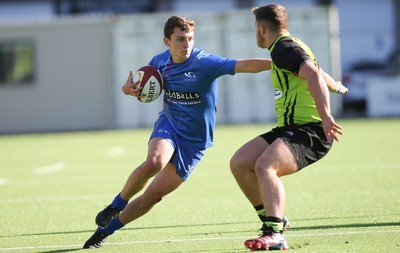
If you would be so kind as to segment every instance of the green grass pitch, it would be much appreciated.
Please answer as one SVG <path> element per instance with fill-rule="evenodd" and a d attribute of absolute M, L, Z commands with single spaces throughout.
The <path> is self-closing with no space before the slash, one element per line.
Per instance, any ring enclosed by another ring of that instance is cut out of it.
<path fill-rule="evenodd" d="M 80 251 L 83 244 L 95 230 L 94 217 L 121 189 L 129 173 L 145 158 L 147 140 L 151 129 L 44 134 L 0 136 L 0 252 L 69 252 Z M 324 159 L 296 174 L 283 178 L 287 194 L 286 216 L 290 218 L 292 226 L 285 235 L 291 252 L 400 252 L 400 119 L 364 119 L 360 120 L 339 120 L 345 133 Z M 243 245 L 244 240 L 257 235 L 260 224 L 253 209 L 239 189 L 230 172 L 229 159 L 238 147 L 251 138 L 270 129 L 274 125 L 268 124 L 255 125 L 217 126 L 215 134 L 215 146 L 207 150 L 206 155 L 187 182 L 179 189 L 166 197 L 147 215 L 129 224 L 109 238 L 104 247 L 96 252 L 213 252 L 218 253 L 247 252 Z"/>

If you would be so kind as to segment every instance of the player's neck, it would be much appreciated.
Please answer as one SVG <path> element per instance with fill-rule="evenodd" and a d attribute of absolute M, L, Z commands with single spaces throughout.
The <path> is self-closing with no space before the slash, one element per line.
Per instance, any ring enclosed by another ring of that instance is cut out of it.
<path fill-rule="evenodd" d="M 268 33 L 268 35 L 266 39 L 266 43 L 268 47 L 266 48 L 270 48 L 275 41 L 280 37 L 286 33 L 288 33 L 288 30 L 278 30 L 280 31 Z"/>

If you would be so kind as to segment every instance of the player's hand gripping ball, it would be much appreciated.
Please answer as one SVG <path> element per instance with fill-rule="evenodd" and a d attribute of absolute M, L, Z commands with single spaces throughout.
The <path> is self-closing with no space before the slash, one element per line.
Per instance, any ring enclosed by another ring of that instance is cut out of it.
<path fill-rule="evenodd" d="M 141 81 L 135 88 L 142 87 L 141 93 L 141 97 L 138 97 L 139 102 L 148 103 L 155 101 L 160 95 L 162 91 L 163 87 L 163 79 L 161 74 L 157 68 L 153 66 L 144 66 L 137 70 L 137 71 L 133 77 L 133 82 Z"/>

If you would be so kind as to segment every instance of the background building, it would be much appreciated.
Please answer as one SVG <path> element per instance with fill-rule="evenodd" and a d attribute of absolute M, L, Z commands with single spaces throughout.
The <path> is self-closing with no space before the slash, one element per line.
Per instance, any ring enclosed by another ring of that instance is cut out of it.
<path fill-rule="evenodd" d="M 0 133 L 13 133 L 144 127 L 151 126 L 161 106 L 161 100 L 148 104 L 141 104 L 121 94 L 120 88 L 130 70 L 134 70 L 147 63 L 154 54 L 166 49 L 162 43 L 162 28 L 166 18 L 173 14 L 188 15 L 197 21 L 196 46 L 220 55 L 236 58 L 268 56 L 266 51 L 257 48 L 254 38 L 254 19 L 250 11 L 251 6 L 264 5 L 265 1 L 224 0 L 214 1 L 175 0 L 163 1 L 138 0 L 134 1 L 88 0 L 26 1 L 20 0 L 8 1 L 0 0 Z M 288 6 L 291 23 L 290 30 L 311 45 L 320 61 L 321 65 L 337 79 L 342 79 L 342 71 L 347 80 L 355 81 L 355 76 L 365 77 L 349 70 L 358 62 L 372 62 L 381 66 L 386 70 L 386 61 L 396 49 L 398 34 L 396 12 L 399 7 L 397 1 L 385 0 L 378 2 L 372 0 L 334 1 L 288 0 L 279 2 Z M 224 77 L 220 79 L 219 123 L 248 123 L 275 121 L 273 99 L 267 96 L 272 93 L 267 75 L 241 74 L 234 77 Z M 397 86 L 391 84 L 385 94 L 390 94 L 378 101 L 379 108 L 388 108 L 384 102 L 391 100 L 392 111 L 379 111 L 377 115 L 400 115 Z M 332 96 L 333 111 L 336 116 L 355 115 L 351 107 L 343 111 L 341 97 Z M 359 93 L 368 101 L 366 88 Z M 365 105 L 359 112 L 362 116 L 367 109 Z M 362 85 L 367 86 L 366 80 L 362 79 Z"/>

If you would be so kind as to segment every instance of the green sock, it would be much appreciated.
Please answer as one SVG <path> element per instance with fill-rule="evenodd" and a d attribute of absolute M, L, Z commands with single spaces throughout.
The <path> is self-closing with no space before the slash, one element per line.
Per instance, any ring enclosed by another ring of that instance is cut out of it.
<path fill-rule="evenodd" d="M 279 218 L 270 216 L 269 216 L 265 218 L 264 225 L 265 225 L 264 228 L 267 232 L 268 231 L 279 233 L 282 233 L 283 231 L 283 220 Z"/>
<path fill-rule="evenodd" d="M 262 222 L 264 222 L 266 217 L 265 215 L 266 215 L 265 209 L 264 208 L 262 204 L 261 205 L 255 206 L 254 207 L 259 218 Z"/>
<path fill-rule="evenodd" d="M 283 220 L 279 218 L 271 216 L 266 217 L 266 212 L 263 205 L 261 204 L 262 205 L 254 206 L 254 207 L 259 218 L 263 223 L 265 225 L 262 227 L 268 231 L 280 233 L 284 232 L 283 231 Z"/>
<path fill-rule="evenodd" d="M 265 221 L 267 222 L 264 222 L 266 228 L 270 228 L 272 232 L 281 233 L 283 230 L 283 222 L 271 222 Z"/>

